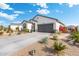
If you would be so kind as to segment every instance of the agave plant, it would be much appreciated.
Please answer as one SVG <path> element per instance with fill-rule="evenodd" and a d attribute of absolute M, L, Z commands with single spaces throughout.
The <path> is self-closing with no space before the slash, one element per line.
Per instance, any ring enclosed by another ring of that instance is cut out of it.
<path fill-rule="evenodd" d="M 79 32 L 74 32 L 72 33 L 71 33 L 70 37 L 72 41 L 73 39 L 73 44 L 76 45 L 74 44 L 79 43 Z"/>
<path fill-rule="evenodd" d="M 66 45 L 63 45 L 63 44 L 56 41 L 53 46 L 55 54 L 58 55 L 62 54 L 63 52 L 64 54 L 64 49 L 66 49 Z"/>

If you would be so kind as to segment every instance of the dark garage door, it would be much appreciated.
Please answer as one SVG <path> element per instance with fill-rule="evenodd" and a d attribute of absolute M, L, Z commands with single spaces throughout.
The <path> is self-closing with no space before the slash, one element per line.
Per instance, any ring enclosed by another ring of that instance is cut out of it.
<path fill-rule="evenodd" d="M 38 32 L 53 32 L 53 24 L 41 24 L 39 25 L 38 26 Z"/>

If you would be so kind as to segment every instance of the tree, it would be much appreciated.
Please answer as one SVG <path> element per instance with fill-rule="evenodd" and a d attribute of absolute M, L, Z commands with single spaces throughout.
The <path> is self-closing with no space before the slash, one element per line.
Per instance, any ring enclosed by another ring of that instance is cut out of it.
<path fill-rule="evenodd" d="M 3 29 L 3 26 L 1 24 L 0 26 L 0 31 L 4 30 Z"/>
<path fill-rule="evenodd" d="M 53 46 L 54 50 L 54 51 L 56 55 L 60 55 L 60 54 L 64 53 L 64 49 L 66 49 L 66 45 L 63 45 L 63 44 L 56 41 L 56 43 L 55 41 Z"/>
<path fill-rule="evenodd" d="M 4 32 L 3 31 L 4 28 L 1 24 L 0 27 L 0 34 L 1 36 Z"/>
<path fill-rule="evenodd" d="M 16 27 L 17 34 L 21 34 L 20 33 L 19 27 Z"/>
<path fill-rule="evenodd" d="M 16 27 L 16 31 L 20 32 L 19 31 L 19 27 Z"/>
<path fill-rule="evenodd" d="M 8 34 L 9 32 L 9 37 L 13 31 L 10 27 L 9 25 L 7 32 Z"/>

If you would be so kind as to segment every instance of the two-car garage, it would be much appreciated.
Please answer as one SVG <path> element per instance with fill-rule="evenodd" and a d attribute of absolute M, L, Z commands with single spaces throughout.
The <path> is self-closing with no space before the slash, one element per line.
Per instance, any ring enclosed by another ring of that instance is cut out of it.
<path fill-rule="evenodd" d="M 52 23 L 50 24 L 39 24 L 38 27 L 38 32 L 53 32 L 53 24 Z"/>

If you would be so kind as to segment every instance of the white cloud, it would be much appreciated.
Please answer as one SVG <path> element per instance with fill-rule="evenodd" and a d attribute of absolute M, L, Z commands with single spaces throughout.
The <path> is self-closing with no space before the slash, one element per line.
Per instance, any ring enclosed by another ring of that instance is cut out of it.
<path fill-rule="evenodd" d="M 48 8 L 47 4 L 45 3 L 39 3 L 35 4 L 43 8 Z"/>
<path fill-rule="evenodd" d="M 18 16 L 20 15 L 18 14 L 12 14 L 10 15 L 6 13 L 0 12 L 0 17 L 3 17 L 9 20 L 13 20 Z"/>
<path fill-rule="evenodd" d="M 21 21 L 13 21 L 15 22 L 11 22 L 14 23 L 21 23 Z"/>
<path fill-rule="evenodd" d="M 29 10 L 30 14 L 32 11 L 33 10 Z"/>
<path fill-rule="evenodd" d="M 56 10 L 57 13 L 62 13 L 64 12 L 60 10 Z"/>
<path fill-rule="evenodd" d="M 36 4 L 31 4 L 34 6 L 36 6 Z"/>
<path fill-rule="evenodd" d="M 2 3 L 0 3 L 0 8 L 6 10 L 4 9 L 13 10 L 13 8 L 11 8 L 8 4 Z"/>
<path fill-rule="evenodd" d="M 4 21 L 0 21 L 0 26 L 3 22 Z"/>
<path fill-rule="evenodd" d="M 20 11 L 14 11 L 14 13 L 19 14 L 24 14 L 24 12 Z"/>
<path fill-rule="evenodd" d="M 68 3 L 68 6 L 71 7 L 78 5 L 79 5 L 79 4 L 75 3 Z"/>
<path fill-rule="evenodd" d="M 40 14 L 46 14 L 50 13 L 50 11 L 46 9 L 40 9 L 35 12 L 38 12 Z"/>
<path fill-rule="evenodd" d="M 77 5 L 79 5 L 79 4 L 78 0 L 75 0 L 71 1 L 67 1 L 65 4 L 66 5 L 69 7 L 73 7 Z M 64 3 L 59 3 L 59 5 L 63 5 Z"/>
<path fill-rule="evenodd" d="M 57 10 L 56 10 L 57 13 L 61 11 Z"/>

